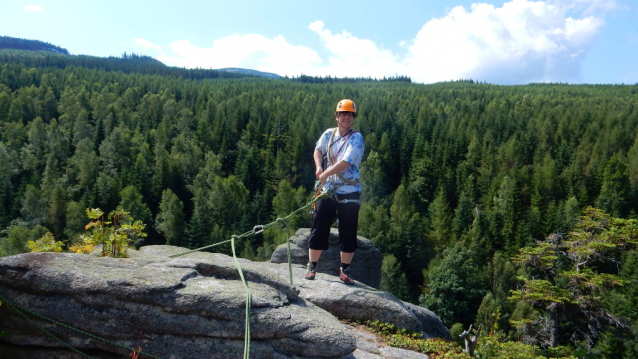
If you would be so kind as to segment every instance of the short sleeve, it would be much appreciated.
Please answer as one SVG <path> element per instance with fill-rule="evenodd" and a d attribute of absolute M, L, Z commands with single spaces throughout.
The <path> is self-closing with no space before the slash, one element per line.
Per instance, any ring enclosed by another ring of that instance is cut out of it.
<path fill-rule="evenodd" d="M 355 132 L 349 140 L 344 153 L 341 159 L 346 161 L 355 166 L 359 167 L 362 160 L 365 149 L 363 137 L 360 132 Z"/>
<path fill-rule="evenodd" d="M 331 136 L 332 130 L 333 129 L 328 129 L 322 134 L 316 144 L 315 149 L 319 151 L 324 155 L 327 153 L 327 147 Z"/>

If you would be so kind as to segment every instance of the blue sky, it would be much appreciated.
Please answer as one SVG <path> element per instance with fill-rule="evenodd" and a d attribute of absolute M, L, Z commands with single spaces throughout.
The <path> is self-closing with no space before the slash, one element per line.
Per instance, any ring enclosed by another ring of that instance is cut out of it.
<path fill-rule="evenodd" d="M 241 67 L 291 76 L 301 75 L 367 77 L 408 75 L 416 82 L 428 83 L 458 79 L 471 79 L 501 84 L 526 84 L 532 82 L 602 83 L 638 83 L 638 0 L 550 0 L 468 1 L 464 0 L 324 1 L 212 1 L 140 1 L 4 0 L 0 5 L 0 35 L 41 40 L 66 48 L 72 53 L 99 56 L 118 56 L 125 52 L 149 55 L 171 66 L 210 68 Z"/>

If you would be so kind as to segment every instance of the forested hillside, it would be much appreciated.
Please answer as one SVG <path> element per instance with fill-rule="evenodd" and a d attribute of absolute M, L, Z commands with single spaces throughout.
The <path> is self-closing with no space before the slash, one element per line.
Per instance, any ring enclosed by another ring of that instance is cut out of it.
<path fill-rule="evenodd" d="M 63 55 L 53 56 L 43 51 L 0 50 L 0 64 L 8 63 L 21 65 L 26 68 L 52 68 L 65 69 L 69 67 L 77 67 L 107 71 L 161 76 L 195 80 L 226 78 L 237 78 L 250 77 L 251 75 L 213 70 L 199 69 L 190 69 L 170 67 L 151 57 L 125 53 L 120 57 L 109 57 L 105 58 L 85 55 Z"/>
<path fill-rule="evenodd" d="M 35 51 L 46 51 L 63 54 L 69 54 L 67 49 L 44 42 L 36 40 L 30 40 L 10 37 L 8 36 L 0 36 L 0 49 L 13 49 Z"/>
<path fill-rule="evenodd" d="M 354 126 L 364 134 L 367 151 L 361 166 L 364 202 L 360 215 L 360 234 L 371 239 L 385 255 L 382 288 L 434 310 L 448 325 L 480 321 L 490 326 L 498 315 L 500 327 L 511 338 L 543 344 L 545 339 L 514 328 L 509 319 L 529 324 L 548 310 L 528 303 L 522 294 L 518 301 L 507 299 L 529 273 L 519 251 L 554 233 L 564 235 L 585 225 L 574 220 L 588 206 L 596 206 L 615 218 L 635 218 L 638 212 L 638 85 L 595 85 L 532 84 L 524 86 L 501 86 L 463 81 L 428 85 L 412 84 L 405 77 L 392 81 L 301 81 L 293 79 L 231 78 L 234 74 L 200 75 L 209 73 L 164 67 L 120 64 L 85 66 L 79 59 L 0 57 L 0 256 L 26 252 L 25 241 L 39 238 L 47 231 L 70 246 L 85 231 L 86 209 L 98 207 L 107 212 L 120 206 L 147 224 L 148 237 L 137 245 L 165 243 L 194 248 L 220 241 L 291 212 L 309 200 L 314 181 L 312 154 L 315 141 L 326 128 L 334 126 L 333 107 L 342 98 L 354 99 L 360 111 Z M 600 265 L 591 270 L 624 278 L 624 285 L 601 299 L 607 311 L 628 318 L 623 329 L 600 328 L 603 337 L 592 339 L 593 356 L 613 358 L 637 352 L 636 297 L 633 283 L 638 277 L 638 258 L 628 245 L 617 250 L 615 264 Z M 240 243 L 242 256 L 263 261 L 285 239 L 280 230 L 271 230 L 262 242 L 250 240 Z M 553 343 L 581 349 L 585 342 L 576 323 L 565 321 Z M 309 227 L 308 213 L 293 220 L 292 226 Z"/>

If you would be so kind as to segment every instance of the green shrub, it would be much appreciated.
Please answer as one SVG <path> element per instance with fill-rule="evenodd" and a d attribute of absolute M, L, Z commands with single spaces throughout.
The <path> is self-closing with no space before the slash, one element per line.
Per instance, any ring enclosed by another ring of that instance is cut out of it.
<path fill-rule="evenodd" d="M 104 212 L 98 208 L 92 209 L 88 208 L 87 215 L 92 221 L 85 228 L 92 231 L 90 235 L 82 236 L 80 238 L 82 242 L 70 247 L 70 251 L 77 253 L 91 253 L 98 246 L 102 247 L 102 256 L 109 256 L 119 258 L 124 258 L 128 257 L 128 249 L 133 243 L 137 237 L 146 237 L 146 233 L 143 232 L 145 225 L 140 221 L 136 221 L 126 212 L 120 209 L 110 212 L 106 221 L 104 218 Z"/>
<path fill-rule="evenodd" d="M 377 321 L 366 321 L 361 324 L 368 326 L 372 331 L 382 336 L 388 345 L 409 350 L 421 352 L 433 359 L 468 359 L 471 357 L 465 353 L 457 343 L 450 341 L 439 339 L 423 339 L 420 333 L 411 331 L 404 329 L 400 329 L 394 325 Z"/>
<path fill-rule="evenodd" d="M 64 243 L 60 241 L 56 241 L 52 233 L 51 232 L 47 232 L 39 239 L 35 241 L 28 241 L 26 244 L 28 248 L 31 252 L 61 252 L 63 249 Z"/>
<path fill-rule="evenodd" d="M 453 341 L 455 341 L 458 345 L 463 346 L 464 342 L 462 338 L 460 338 L 460 334 L 464 332 L 464 327 L 462 323 L 455 323 L 450 329 L 450 333 L 452 337 Z"/>
<path fill-rule="evenodd" d="M 498 324 L 500 317 L 500 312 L 497 311 L 494 315 L 495 319 L 493 326 L 487 331 L 487 335 L 483 335 L 479 337 L 474 355 L 475 359 L 542 359 L 549 358 L 572 359 L 577 359 L 564 347 L 552 348 L 550 350 L 543 352 L 536 346 L 527 344 L 520 342 L 508 341 L 506 334 L 499 330 Z"/>
<path fill-rule="evenodd" d="M 47 228 L 39 225 L 33 228 L 30 228 L 19 225 L 14 225 L 8 231 L 8 236 L 0 240 L 0 257 L 13 255 L 30 252 L 27 246 L 27 241 L 35 241 L 43 236 L 48 230 Z"/>

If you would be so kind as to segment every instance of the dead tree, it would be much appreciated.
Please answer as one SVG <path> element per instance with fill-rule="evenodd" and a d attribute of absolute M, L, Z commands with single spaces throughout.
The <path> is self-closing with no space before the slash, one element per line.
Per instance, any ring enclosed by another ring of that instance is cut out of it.
<path fill-rule="evenodd" d="M 473 337 L 470 337 L 472 329 L 472 325 L 470 325 L 469 329 L 466 331 L 462 332 L 459 336 L 460 338 L 464 339 L 465 343 L 465 351 L 469 356 L 473 357 L 474 353 L 482 327 L 480 324 L 476 333 Z"/>

